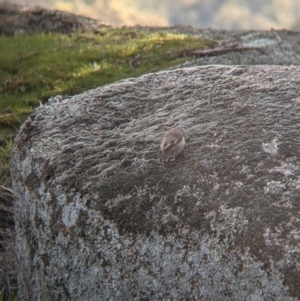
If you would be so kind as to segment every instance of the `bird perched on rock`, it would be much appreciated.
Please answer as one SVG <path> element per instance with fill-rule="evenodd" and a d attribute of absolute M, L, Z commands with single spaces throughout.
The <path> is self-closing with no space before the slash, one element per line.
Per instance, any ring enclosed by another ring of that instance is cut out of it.
<path fill-rule="evenodd" d="M 175 160 L 175 156 L 179 154 L 181 152 L 185 145 L 185 140 L 186 136 L 185 132 L 182 128 L 178 127 L 175 127 L 166 132 L 162 140 L 160 147 L 161 152 L 161 156 L 160 161 L 162 162 L 173 161 Z"/>

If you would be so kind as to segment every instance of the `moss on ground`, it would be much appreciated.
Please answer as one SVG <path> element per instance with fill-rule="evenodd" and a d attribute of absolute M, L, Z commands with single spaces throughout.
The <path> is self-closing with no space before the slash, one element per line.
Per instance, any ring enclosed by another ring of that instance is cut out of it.
<path fill-rule="evenodd" d="M 11 146 L 11 140 L 16 133 L 19 127 L 36 106 L 45 102 L 51 96 L 61 94 L 74 95 L 93 88 L 125 78 L 138 76 L 142 74 L 159 70 L 181 63 L 187 59 L 181 58 L 173 58 L 172 53 L 188 49 L 201 49 L 211 46 L 212 42 L 187 35 L 165 31 L 159 31 L 130 28 L 106 28 L 97 33 L 78 33 L 70 35 L 53 34 L 19 35 L 12 37 L 0 36 L 1 53 L 0 62 L 0 184 L 9 186 L 9 178 L 8 169 Z"/>

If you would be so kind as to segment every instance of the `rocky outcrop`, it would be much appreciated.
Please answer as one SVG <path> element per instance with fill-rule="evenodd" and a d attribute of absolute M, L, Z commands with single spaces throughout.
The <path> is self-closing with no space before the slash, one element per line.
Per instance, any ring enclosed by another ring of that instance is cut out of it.
<path fill-rule="evenodd" d="M 204 51 L 211 55 L 201 55 L 201 50 L 198 56 L 194 50 L 195 58 L 182 64 L 180 67 L 188 67 L 217 64 L 226 65 L 299 65 L 300 59 L 300 32 L 296 32 L 283 30 L 259 31 L 236 31 L 214 30 L 205 29 L 199 30 L 191 29 L 190 34 L 210 39 L 217 42 L 220 46 Z"/>
<path fill-rule="evenodd" d="M 43 32 L 57 32 L 65 34 L 69 34 L 77 31 L 94 30 L 98 30 L 104 27 L 111 26 L 105 22 L 57 10 L 52 10 L 30 5 L 22 5 L 10 4 L 3 2 L 5 3 L 0 3 L 0 33 L 7 35 L 22 34 L 31 34 Z"/>
<path fill-rule="evenodd" d="M 18 261 L 20 265 L 19 281 L 21 300 L 300 300 L 299 232 L 300 166 L 299 136 L 300 128 L 300 73 L 297 67 L 260 66 L 244 67 L 208 66 L 155 73 L 122 81 L 96 89 L 68 99 L 52 98 L 48 104 L 35 110 L 23 125 L 15 141 L 11 170 L 15 195 L 16 243 Z M 187 137 L 185 151 L 174 160 L 163 165 L 159 161 L 159 145 L 164 132 L 174 126 L 182 126 L 186 131 Z"/>

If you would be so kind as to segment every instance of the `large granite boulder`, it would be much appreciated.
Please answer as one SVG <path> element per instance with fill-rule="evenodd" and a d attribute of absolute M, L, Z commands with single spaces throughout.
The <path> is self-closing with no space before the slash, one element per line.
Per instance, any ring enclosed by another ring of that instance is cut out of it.
<path fill-rule="evenodd" d="M 263 66 L 249 67 L 207 66 L 156 73 L 118 82 L 66 99 L 58 97 L 50 99 L 49 104 L 35 110 L 23 125 L 15 141 L 11 169 L 15 199 L 16 244 L 18 261 L 20 267 L 19 280 L 21 300 L 300 300 L 300 136 L 300 69 L 296 67 Z M 175 161 L 164 164 L 159 163 L 159 145 L 164 132 L 174 126 L 182 126 L 186 131 L 187 137 L 185 150 Z"/>

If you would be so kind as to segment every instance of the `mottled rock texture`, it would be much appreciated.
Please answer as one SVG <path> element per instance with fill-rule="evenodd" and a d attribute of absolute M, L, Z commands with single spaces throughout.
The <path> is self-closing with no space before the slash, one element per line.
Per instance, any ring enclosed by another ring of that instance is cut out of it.
<path fill-rule="evenodd" d="M 52 98 L 48 105 L 38 108 L 23 125 L 15 141 L 11 169 L 15 194 L 16 246 L 20 266 L 19 281 L 22 300 L 252 300 L 300 300 L 300 137 L 300 67 L 258 66 L 241 67 L 217 66 L 206 66 L 162 72 L 122 81 L 96 89 L 68 99 Z M 159 161 L 159 145 L 164 132 L 174 126 L 182 126 L 187 132 L 186 149 L 175 161 L 162 165 Z"/>

